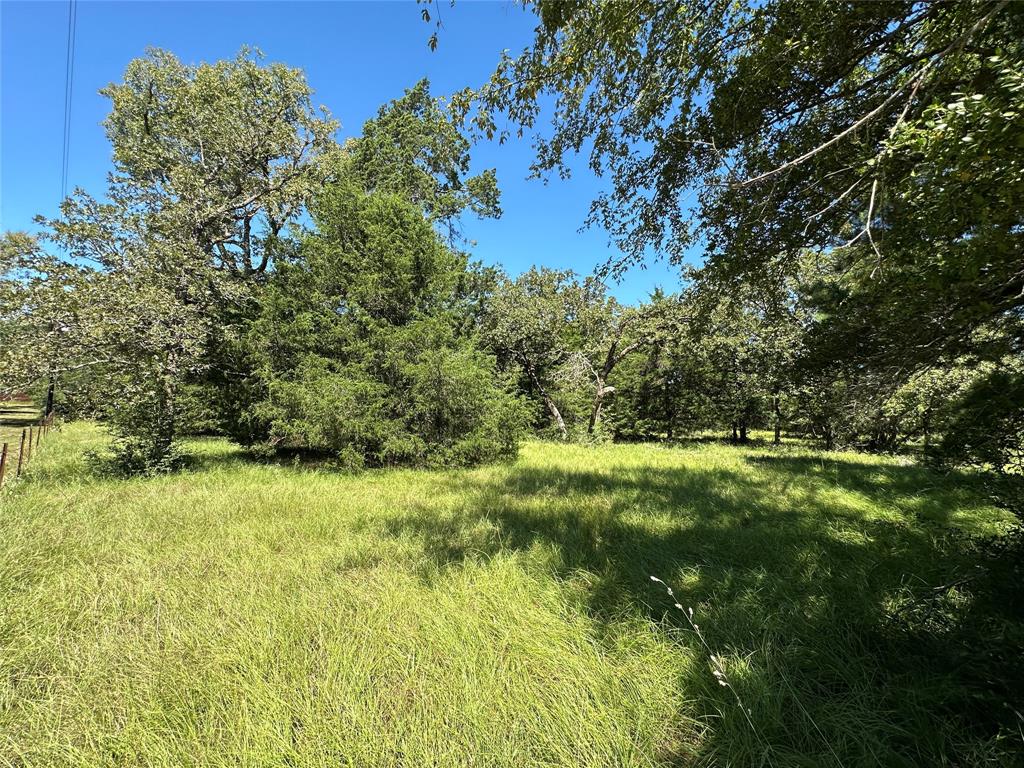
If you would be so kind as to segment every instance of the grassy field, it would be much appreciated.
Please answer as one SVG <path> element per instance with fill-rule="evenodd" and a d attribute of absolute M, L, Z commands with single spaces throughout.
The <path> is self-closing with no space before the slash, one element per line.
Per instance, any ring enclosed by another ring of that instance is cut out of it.
<path fill-rule="evenodd" d="M 0 498 L 0 766 L 785 766 L 936 765 L 953 753 L 982 761 L 987 747 L 963 713 L 948 706 L 956 678 L 884 631 L 884 616 L 916 589 L 944 583 L 960 564 L 948 542 L 949 532 L 996 533 L 1008 525 L 1007 515 L 985 504 L 967 478 L 941 478 L 904 460 L 786 448 L 526 445 L 516 464 L 455 472 L 373 471 L 355 476 L 254 462 L 221 440 L 197 441 L 200 462 L 189 472 L 155 479 L 117 480 L 91 476 L 83 453 L 104 440 L 96 426 L 74 423 L 50 438 L 22 481 Z M 700 627 L 707 648 L 651 575 L 666 580 Z"/>

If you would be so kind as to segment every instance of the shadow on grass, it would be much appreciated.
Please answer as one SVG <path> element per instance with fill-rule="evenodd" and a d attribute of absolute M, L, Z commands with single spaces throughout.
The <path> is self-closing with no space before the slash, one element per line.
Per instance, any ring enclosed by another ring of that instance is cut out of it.
<path fill-rule="evenodd" d="M 42 415 L 40 411 L 31 404 L 11 403 L 0 403 L 0 442 L 8 442 L 16 444 L 23 429 L 38 426 Z"/>
<path fill-rule="evenodd" d="M 752 660 L 748 678 L 735 684 L 754 713 L 756 740 L 728 692 L 715 685 L 706 667 L 681 682 L 687 699 L 697 701 L 700 715 L 717 721 L 711 737 L 696 756 L 688 747 L 674 755 L 684 765 L 695 759 L 741 765 L 774 760 L 787 764 L 862 764 L 911 765 L 963 758 L 964 745 L 991 738 L 1001 727 L 990 706 L 971 708 L 977 698 L 1014 696 L 1008 682 L 999 680 L 1000 659 L 965 680 L 941 653 L 922 657 L 915 633 L 900 633 L 892 620 L 894 602 L 946 582 L 973 566 L 950 517 L 960 507 L 980 507 L 977 481 L 963 476 L 943 477 L 923 467 L 867 464 L 815 457 L 749 454 L 740 467 L 672 468 L 616 466 L 602 472 L 516 466 L 493 482 L 455 475 L 441 492 L 462 494 L 467 500 L 453 515 L 441 515 L 427 502 L 385 522 L 388 535 L 417 537 L 434 566 L 441 569 L 504 552 L 521 551 L 561 579 L 579 584 L 579 608 L 593 618 L 599 636 L 632 614 L 664 623 L 671 635 L 695 647 L 684 618 L 650 577 L 656 575 L 672 585 L 683 607 L 693 607 L 713 650 Z"/>
<path fill-rule="evenodd" d="M 627 606 L 646 602 L 652 597 L 649 575 L 670 575 L 685 568 L 758 572 L 759 577 L 786 576 L 786 592 L 800 592 L 802 572 L 815 563 L 826 567 L 814 572 L 813 591 L 831 593 L 837 601 L 852 600 L 857 606 L 878 605 L 846 590 L 852 577 L 863 578 L 880 594 L 897 585 L 908 575 L 934 575 L 946 569 L 934 559 L 940 538 L 949 531 L 949 511 L 977 498 L 919 467 L 886 468 L 807 458 L 772 457 L 756 463 L 772 462 L 768 477 L 723 468 L 693 469 L 614 467 L 606 472 L 516 467 L 500 482 L 473 482 L 462 476 L 451 478 L 447 492 L 464 494 L 469 499 L 454 517 L 439 517 L 429 502 L 387 523 L 390 534 L 415 534 L 437 564 L 454 564 L 468 556 L 488 556 L 511 549 L 527 550 L 538 544 L 552 545 L 557 553 L 556 572 L 563 576 L 585 569 L 609 584 L 590 605 L 596 615 L 617 615 L 624 606 L 607 597 L 620 591 Z M 908 497 L 906 507 L 917 511 L 916 519 L 871 519 L 856 502 L 865 498 L 886 508 L 898 496 Z M 496 524 L 498 529 L 479 528 L 481 518 Z M 689 590 L 698 601 L 710 590 Z"/>
<path fill-rule="evenodd" d="M 36 406 L 30 403 L 17 403 L 9 402 L 7 403 L 0 403 L 0 425 L 15 428 L 37 424 L 42 414 Z"/>
<path fill-rule="evenodd" d="M 463 563 L 513 553 L 529 568 L 563 582 L 568 608 L 591 618 L 596 642 L 615 654 L 645 620 L 668 643 L 681 643 L 703 655 L 684 618 L 650 575 L 671 583 L 683 607 L 693 607 L 712 650 L 732 660 L 729 672 L 757 730 L 713 677 L 706 656 L 679 679 L 681 699 L 688 702 L 679 722 L 706 721 L 710 729 L 699 742 L 686 732 L 653 758 L 670 765 L 935 765 L 1014 764 L 1013 759 L 989 760 L 984 752 L 1000 733 L 1014 733 L 1013 707 L 1024 712 L 1020 668 L 1021 622 L 1000 624 L 995 645 L 978 645 L 969 664 L 955 651 L 969 638 L 971 622 L 987 630 L 992 606 L 964 591 L 936 609 L 953 621 L 938 620 L 929 606 L 923 618 L 901 609 L 909 595 L 926 594 L 972 570 L 978 561 L 954 528 L 962 511 L 981 508 L 982 479 L 964 474 L 942 476 L 923 467 L 776 451 L 737 449 L 724 461 L 701 462 L 699 451 L 680 450 L 678 467 L 646 466 L 626 462 L 587 469 L 521 463 L 480 472 L 421 473 L 415 476 L 423 501 L 411 505 L 405 497 L 391 516 L 363 518 L 359 523 L 393 537 L 416 539 L 426 556 L 421 576 L 428 581 Z M 211 445 L 198 455 L 197 473 L 253 463 L 253 456 Z M 456 499 L 454 510 L 436 499 Z"/>

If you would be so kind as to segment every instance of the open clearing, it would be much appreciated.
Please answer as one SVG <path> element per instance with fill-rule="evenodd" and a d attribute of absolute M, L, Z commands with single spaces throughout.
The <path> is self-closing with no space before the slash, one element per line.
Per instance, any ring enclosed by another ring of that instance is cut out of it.
<path fill-rule="evenodd" d="M 804 448 L 606 446 L 594 448 L 528 443 L 516 464 L 453 472 L 387 471 L 352 476 L 252 462 L 223 440 L 197 441 L 201 462 L 190 472 L 153 479 L 118 480 L 90 477 L 83 453 L 104 441 L 98 427 L 72 423 L 48 441 L 24 478 L 0 498 L 0 764 L 23 766 L 209 766 L 692 765 L 893 765 L 921 763 L 971 740 L 969 730 L 941 705 L 951 681 L 911 647 L 882 631 L 884 612 L 916 586 L 942 583 L 955 564 L 945 542 L 951 528 L 982 534 L 1001 531 L 1010 517 L 984 503 L 965 477 L 942 478 L 905 461 L 853 454 L 820 454 Z M 651 574 L 666 580 L 694 616 L 750 714 L 744 717 L 730 688 L 717 685 L 708 654 Z"/>

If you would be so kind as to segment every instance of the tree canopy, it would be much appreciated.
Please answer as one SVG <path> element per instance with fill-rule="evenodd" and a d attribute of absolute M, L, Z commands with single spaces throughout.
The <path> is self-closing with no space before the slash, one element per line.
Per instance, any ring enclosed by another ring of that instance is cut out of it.
<path fill-rule="evenodd" d="M 535 173 L 568 172 L 567 157 L 585 151 L 594 170 L 610 177 L 610 190 L 593 202 L 589 221 L 606 227 L 623 251 L 606 265 L 613 274 L 657 251 L 680 261 L 693 244 L 705 247 L 707 273 L 727 285 L 782 270 L 791 274 L 805 249 L 826 253 L 836 262 L 851 317 L 859 307 L 872 315 L 873 353 L 890 361 L 912 354 L 926 364 L 937 354 L 962 349 L 980 324 L 1018 324 L 1024 286 L 1020 262 L 1022 193 L 1024 16 L 1019 5 L 1005 2 L 742 3 L 711 0 L 693 3 L 641 3 L 540 2 L 534 43 L 517 56 L 505 55 L 488 84 L 477 92 L 464 92 L 458 102 L 484 134 L 495 134 L 497 113 L 507 113 L 521 134 L 536 131 Z M 546 95 L 555 97 L 550 131 L 540 128 Z"/>

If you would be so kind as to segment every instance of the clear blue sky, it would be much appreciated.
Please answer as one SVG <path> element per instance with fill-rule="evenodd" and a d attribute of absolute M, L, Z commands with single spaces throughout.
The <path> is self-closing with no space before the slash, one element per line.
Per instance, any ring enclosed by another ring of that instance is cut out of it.
<path fill-rule="evenodd" d="M 100 124 L 109 108 L 97 89 L 120 79 L 127 63 L 150 46 L 166 48 L 188 63 L 232 57 L 244 43 L 258 47 L 272 60 L 303 68 L 319 102 L 341 121 L 339 139 L 359 134 L 362 123 L 382 105 L 424 76 L 430 78 L 435 96 L 484 82 L 503 49 L 520 50 L 529 42 L 537 18 L 512 2 L 442 2 L 430 11 L 440 11 L 443 23 L 438 50 L 430 52 L 426 44 L 433 27 L 420 20 L 420 7 L 411 2 L 91 2 L 78 2 L 69 183 L 101 196 L 110 164 L 110 148 Z M 64 2 L 0 2 L 0 65 L 2 69 L 0 168 L 0 228 L 34 230 L 33 215 L 55 215 L 59 203 L 68 3 Z M 500 146 L 495 142 L 477 144 L 473 153 L 476 169 L 496 167 L 505 215 L 498 221 L 466 221 L 467 235 L 477 243 L 473 253 L 487 263 L 500 263 L 514 275 L 536 264 L 588 273 L 610 255 L 606 232 L 596 229 L 580 232 L 590 201 L 603 186 L 581 160 L 569 182 L 554 178 L 547 184 L 526 178 L 533 152 L 529 140 L 512 141 Z M 640 301 L 658 284 L 672 291 L 678 284 L 676 269 L 652 261 L 646 270 L 632 269 L 612 291 L 623 301 Z"/>

